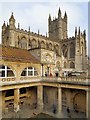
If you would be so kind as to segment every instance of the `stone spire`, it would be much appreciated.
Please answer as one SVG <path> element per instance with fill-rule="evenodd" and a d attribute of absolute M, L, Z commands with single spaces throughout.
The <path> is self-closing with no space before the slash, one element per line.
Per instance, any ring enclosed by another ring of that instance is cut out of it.
<path fill-rule="evenodd" d="M 67 14 L 65 10 L 64 19 L 67 19 Z"/>
<path fill-rule="evenodd" d="M 30 25 L 29 27 L 29 33 L 30 31 Z"/>
<path fill-rule="evenodd" d="M 9 25 L 11 29 L 14 29 L 15 27 L 15 21 L 13 13 L 13 11 L 9 20 Z"/>
<path fill-rule="evenodd" d="M 51 15 L 49 13 L 49 19 L 48 20 L 50 24 L 51 21 Z"/>
<path fill-rule="evenodd" d="M 5 20 L 2 26 L 2 35 L 4 35 L 6 28 Z M 2 38 L 3 38 L 3 37 L 2 36 Z"/>
<path fill-rule="evenodd" d="M 58 17 L 61 17 L 61 13 L 60 6 L 58 12 Z"/>
<path fill-rule="evenodd" d="M 75 27 L 75 38 L 77 35 L 77 27 Z"/>
<path fill-rule="evenodd" d="M 79 26 L 78 34 L 80 37 L 80 28 Z"/>
<path fill-rule="evenodd" d="M 38 28 L 38 36 L 40 32 Z"/>
<path fill-rule="evenodd" d="M 13 11 L 9 20 L 9 21 L 13 21 L 11 20 L 15 21 L 13 13 Z"/>
<path fill-rule="evenodd" d="M 6 25 L 5 20 L 2 26 L 2 29 L 6 29 Z"/>

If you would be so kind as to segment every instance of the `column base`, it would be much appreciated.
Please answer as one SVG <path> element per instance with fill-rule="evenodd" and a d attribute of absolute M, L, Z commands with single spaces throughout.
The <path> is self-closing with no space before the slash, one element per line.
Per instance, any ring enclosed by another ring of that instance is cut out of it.
<path fill-rule="evenodd" d="M 16 105 L 18 106 L 14 108 L 14 111 L 17 112 L 19 111 L 19 105 Z"/>

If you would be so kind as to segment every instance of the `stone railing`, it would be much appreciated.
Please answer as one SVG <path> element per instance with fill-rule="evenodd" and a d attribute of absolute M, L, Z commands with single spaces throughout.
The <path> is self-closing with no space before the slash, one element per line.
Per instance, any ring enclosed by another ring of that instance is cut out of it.
<path fill-rule="evenodd" d="M 87 82 L 86 79 L 87 78 L 82 77 L 84 78 L 80 77 L 62 77 L 62 81 L 66 81 L 73 82 Z"/>
<path fill-rule="evenodd" d="M 24 80 L 25 81 L 29 80 L 33 81 L 37 80 L 41 80 L 41 77 L 39 76 L 32 76 L 28 77 L 26 76 L 22 76 L 21 78 L 20 76 L 20 81 Z"/>
<path fill-rule="evenodd" d="M 20 77 L 19 81 L 17 78 L 16 80 L 16 77 L 1 78 L 0 77 L 0 81 L 2 85 L 7 84 L 18 84 L 21 83 L 19 84 L 24 83 L 30 82 L 28 83 L 33 82 L 41 82 L 39 81 L 44 82 L 54 82 L 65 83 L 69 83 L 84 84 L 90 84 L 90 79 L 89 78 L 79 77 L 43 77 L 39 76 L 29 77 L 24 76 L 26 77 L 22 76 L 24 77 Z"/>
<path fill-rule="evenodd" d="M 9 77 L 5 78 L 0 78 L 0 82 L 7 82 L 16 81 L 16 77 Z"/>
<path fill-rule="evenodd" d="M 75 76 L 77 77 L 44 77 L 43 76 L 42 81 L 54 82 L 67 83 L 72 83 L 81 84 L 85 84 L 90 85 L 90 78 L 83 77 L 79 77 Z"/>

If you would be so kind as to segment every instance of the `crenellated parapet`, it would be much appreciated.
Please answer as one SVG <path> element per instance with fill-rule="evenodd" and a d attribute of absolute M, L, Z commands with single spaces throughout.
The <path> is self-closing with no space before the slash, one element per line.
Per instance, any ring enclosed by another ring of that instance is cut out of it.
<path fill-rule="evenodd" d="M 66 11 L 63 17 L 62 17 L 60 8 L 59 8 L 58 12 L 58 16 L 56 19 L 56 17 L 52 19 L 50 14 L 49 13 L 48 24 L 48 30 L 50 39 L 54 38 L 54 40 L 58 42 L 58 41 L 62 41 L 62 40 L 67 38 L 68 37 L 67 32 L 67 15 Z"/>

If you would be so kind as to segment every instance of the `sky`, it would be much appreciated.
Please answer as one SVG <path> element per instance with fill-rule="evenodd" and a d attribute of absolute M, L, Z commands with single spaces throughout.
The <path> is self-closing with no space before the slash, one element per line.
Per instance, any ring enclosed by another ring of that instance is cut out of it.
<path fill-rule="evenodd" d="M 57 2 L 61 0 L 52 1 L 50 0 L 49 2 L 46 0 L 41 0 L 37 1 L 35 0 L 31 1 L 31 2 L 27 0 L 22 2 L 16 0 L 16 2 L 7 2 L 3 0 L 4 1 L 0 3 L 0 13 L 2 17 L 2 19 L 0 19 L 0 33 L 1 31 L 1 27 L 4 21 L 5 21 L 7 25 L 7 21 L 8 23 L 12 12 L 13 12 L 14 16 L 16 20 L 16 26 L 17 28 L 19 22 L 20 24 L 20 28 L 27 30 L 29 30 L 28 29 L 30 25 L 30 30 L 37 33 L 39 28 L 40 34 L 46 35 L 46 31 L 48 34 L 48 17 L 50 12 L 52 19 L 58 16 L 58 11 L 59 7 L 60 7 L 62 14 L 62 18 L 64 15 L 65 11 L 67 12 L 68 20 L 68 36 L 70 37 L 74 36 L 74 31 L 76 26 L 78 28 L 80 26 L 82 32 L 85 28 L 87 35 L 87 40 L 88 38 L 88 4 L 87 0 L 83 0 L 79 2 L 77 2 L 74 0 L 76 2 L 66 1 L 68 0 L 61 2 Z M 0 40 L 1 43 L 1 39 Z M 1 35 L 0 37 L 1 38 Z"/>

